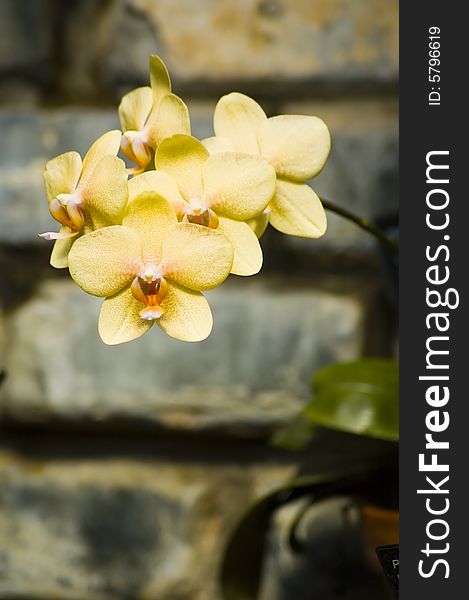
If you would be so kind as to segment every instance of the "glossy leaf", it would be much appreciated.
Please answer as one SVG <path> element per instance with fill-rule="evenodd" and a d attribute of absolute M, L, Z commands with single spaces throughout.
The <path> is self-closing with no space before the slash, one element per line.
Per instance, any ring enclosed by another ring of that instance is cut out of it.
<path fill-rule="evenodd" d="M 397 362 L 386 359 L 363 359 L 352 362 L 336 364 L 326 367 L 315 374 L 312 384 L 314 397 L 302 413 L 314 424 L 353 433 L 391 441 L 397 441 L 399 428 L 399 375 Z"/>

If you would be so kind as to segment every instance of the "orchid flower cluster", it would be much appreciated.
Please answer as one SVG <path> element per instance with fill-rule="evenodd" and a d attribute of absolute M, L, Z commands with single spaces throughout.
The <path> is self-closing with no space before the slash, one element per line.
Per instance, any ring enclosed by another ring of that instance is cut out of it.
<path fill-rule="evenodd" d="M 268 224 L 286 234 L 316 239 L 325 233 L 327 224 L 325 212 L 318 195 L 304 182 L 319 174 L 330 152 L 330 133 L 322 120 L 312 116 L 284 115 L 268 118 L 258 103 L 241 93 L 230 93 L 219 100 L 214 113 L 214 136 L 201 141 L 192 136 L 188 110 L 182 99 L 172 93 L 169 74 L 161 59 L 153 54 L 150 58 L 150 86 L 136 88 L 123 97 L 118 110 L 122 131 L 109 131 L 96 140 L 82 160 L 76 151 L 67 152 L 47 162 L 44 177 L 50 213 L 61 226 L 59 231 L 41 234 L 44 238 L 55 241 L 51 256 L 51 265 L 56 268 L 68 268 L 72 278 L 85 292 L 103 298 L 98 327 L 101 338 L 106 344 L 119 344 L 140 337 L 156 323 L 168 335 L 184 341 L 201 341 L 211 333 L 213 316 L 203 292 L 219 286 L 229 275 L 250 276 L 260 272 L 263 258 L 259 240 Z M 134 165 L 130 168 L 116 155 L 120 152 Z"/>

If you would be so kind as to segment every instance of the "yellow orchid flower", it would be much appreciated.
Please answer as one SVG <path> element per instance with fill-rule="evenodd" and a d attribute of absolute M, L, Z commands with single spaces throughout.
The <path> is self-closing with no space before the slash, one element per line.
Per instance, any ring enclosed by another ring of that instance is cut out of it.
<path fill-rule="evenodd" d="M 145 170 L 151 163 L 155 150 L 163 139 L 177 133 L 190 135 L 190 123 L 189 114 L 186 106 L 180 98 L 171 92 L 171 84 L 168 72 L 162 60 L 153 54 L 150 58 L 150 77 L 151 87 L 140 87 L 130 92 L 123 97 L 118 110 L 123 132 L 121 151 L 138 166 L 129 171 L 133 174 L 138 174 Z"/>
<path fill-rule="evenodd" d="M 200 141 L 190 136 L 175 135 L 161 142 L 155 156 L 156 171 L 141 174 L 132 180 L 130 201 L 132 205 L 132 196 L 138 190 L 153 189 L 163 194 L 172 202 L 180 221 L 191 223 L 221 231 L 232 244 L 234 252 L 234 260 L 231 272 L 238 275 L 251 275 L 257 273 L 262 265 L 262 251 L 257 237 L 245 221 L 259 216 L 270 201 L 275 191 L 275 170 L 263 158 L 235 152 L 220 153 L 211 157 Z"/>
<path fill-rule="evenodd" d="M 238 93 L 231 93 L 220 98 L 215 110 L 214 119 L 215 137 L 204 140 L 204 144 L 212 155 L 229 150 L 263 156 L 274 168 L 277 176 L 277 190 L 266 212 L 260 218 L 250 222 L 251 227 L 260 236 L 269 222 L 277 229 L 284 233 L 302 237 L 317 238 L 323 235 L 327 228 L 326 214 L 319 198 L 313 190 L 303 182 L 318 175 L 324 166 L 330 152 L 331 142 L 329 130 L 323 121 L 317 117 L 296 115 L 282 115 L 268 118 L 260 105 L 248 96 Z"/>
<path fill-rule="evenodd" d="M 56 268 L 66 268 L 68 264 L 68 253 L 76 238 L 81 234 L 121 222 L 123 211 L 126 205 L 128 193 L 127 176 L 124 162 L 116 156 L 120 146 L 121 131 L 115 130 L 102 135 L 90 148 L 83 160 L 77 152 L 68 152 L 58 156 L 47 163 L 44 174 L 44 178 L 50 213 L 61 225 L 60 232 L 48 232 L 40 235 L 46 239 L 56 240 L 49 263 Z"/>
<path fill-rule="evenodd" d="M 72 278 L 87 293 L 105 298 L 99 316 L 99 333 L 106 344 L 119 344 L 140 337 L 155 323 L 170 336 L 187 341 L 201 341 L 209 335 L 212 327 L 212 317 L 209 305 L 201 291 L 217 287 L 229 274 L 233 259 L 232 247 L 220 232 L 188 223 L 179 223 L 173 207 L 164 197 L 153 191 L 137 195 L 129 205 L 121 225 L 110 226 L 85 235 L 75 242 L 69 256 L 69 267 Z"/>

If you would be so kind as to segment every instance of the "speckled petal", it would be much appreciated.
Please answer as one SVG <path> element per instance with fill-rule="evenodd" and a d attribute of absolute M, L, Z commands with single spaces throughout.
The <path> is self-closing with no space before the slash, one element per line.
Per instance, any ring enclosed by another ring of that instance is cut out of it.
<path fill-rule="evenodd" d="M 72 246 L 68 258 L 70 274 L 75 281 L 85 292 L 97 296 L 110 296 L 116 293 L 131 282 L 136 275 L 140 264 L 141 245 L 137 234 L 127 227 L 119 226 L 113 226 L 94 231 L 79 238 Z"/>
<path fill-rule="evenodd" d="M 243 94 L 235 92 L 224 96 L 218 101 L 215 111 L 214 118 L 214 128 L 216 136 L 228 139 L 232 144 L 237 152 L 242 152 L 250 154 L 259 154 L 260 152 L 257 136 L 260 126 L 267 118 L 263 110 L 258 103 L 249 97 Z"/>
<path fill-rule="evenodd" d="M 84 158 L 83 163 L 82 175 L 78 186 L 79 190 L 86 186 L 89 179 L 92 175 L 97 165 L 105 156 L 110 155 L 116 156 L 120 148 L 120 144 L 122 136 L 121 132 L 118 130 L 113 130 L 104 134 L 95 141 L 88 151 Z"/>
<path fill-rule="evenodd" d="M 231 245 L 223 234 L 217 230 L 189 223 L 180 223 L 170 230 L 163 241 L 163 273 L 165 278 L 185 287 L 200 291 L 214 288 L 222 283 L 230 273 L 233 261 L 233 250 Z"/>
<path fill-rule="evenodd" d="M 203 295 L 199 292 L 190 290 L 173 284 L 169 284 L 168 289 L 168 293 L 161 305 L 164 311 L 162 317 L 156 321 L 159 327 L 170 336 L 183 341 L 194 342 L 201 341 L 207 338 L 212 330 L 213 320 L 209 304 Z"/>
<path fill-rule="evenodd" d="M 50 259 L 50 264 L 55 268 L 60 269 L 68 267 L 68 255 L 71 248 L 73 244 L 77 238 L 75 237 L 70 237 L 56 240 L 53 247 Z M 67 227 L 63 226 L 60 228 L 60 232 L 69 233 L 70 229 Z"/>
<path fill-rule="evenodd" d="M 139 313 L 144 306 L 134 298 L 129 287 L 127 287 L 113 296 L 105 299 L 102 305 L 99 318 L 98 330 L 103 342 L 109 345 L 114 345 L 131 341 L 141 336 L 149 330 L 153 324 L 153 320 L 145 320 L 141 318 Z"/>
<path fill-rule="evenodd" d="M 177 224 L 177 217 L 174 209 L 170 202 L 162 196 L 154 192 L 144 192 L 137 195 L 129 205 L 123 220 L 123 225 L 133 230 L 138 236 L 141 242 L 142 248 L 142 261 L 159 264 L 162 258 L 162 242 L 167 233 Z"/>
<path fill-rule="evenodd" d="M 85 229 L 94 230 L 99 228 L 121 223 L 128 196 L 128 187 L 125 163 L 115 156 L 105 156 L 97 165 L 82 192 L 84 197 Z"/>
<path fill-rule="evenodd" d="M 276 190 L 276 176 L 273 167 L 261 157 L 236 153 L 221 153 L 210 157 L 203 168 L 204 192 L 211 208 L 218 214 L 239 220 L 246 220 L 259 216 L 266 207 Z"/>
<path fill-rule="evenodd" d="M 193 137 L 184 135 L 175 135 L 164 140 L 160 145 L 156 153 L 155 161 L 156 169 L 165 172 L 174 178 L 177 184 L 180 192 L 185 200 L 189 200 L 195 197 L 201 198 L 203 192 L 202 171 L 204 163 L 209 159 L 209 154 L 200 141 Z"/>
<path fill-rule="evenodd" d="M 214 136 L 203 139 L 202 143 L 211 155 L 217 154 L 223 152 L 234 152 L 235 150 L 233 145 L 227 138 L 223 138 Z"/>
<path fill-rule="evenodd" d="M 129 180 L 128 184 L 129 188 L 129 204 L 140 194 L 144 192 L 155 192 L 169 201 L 173 206 L 178 214 L 183 212 L 186 203 L 180 194 L 177 184 L 171 176 L 162 171 L 156 171 L 152 170 L 138 175 Z"/>
<path fill-rule="evenodd" d="M 189 113 L 187 107 L 181 98 L 173 94 L 168 94 L 162 98 L 158 106 L 150 114 L 146 127 L 150 145 L 155 149 L 165 139 L 176 134 L 190 135 L 191 131 Z"/>
<path fill-rule="evenodd" d="M 155 105 L 159 103 L 161 99 L 171 92 L 171 85 L 169 73 L 164 63 L 158 55 L 151 55 L 149 60 L 151 88 L 155 99 Z"/>
<path fill-rule="evenodd" d="M 82 168 L 82 161 L 80 155 L 76 152 L 72 151 L 60 155 L 49 161 L 46 165 L 44 173 L 44 179 L 47 197 L 49 203 L 53 200 L 60 194 L 70 194 L 76 189 Z"/>
<path fill-rule="evenodd" d="M 142 130 L 151 111 L 153 104 L 153 96 L 151 88 L 147 86 L 135 89 L 124 95 L 119 105 L 118 112 L 122 129 L 124 131 L 138 131 Z"/>
<path fill-rule="evenodd" d="M 270 222 L 273 227 L 286 234 L 309 238 L 320 238 L 327 230 L 327 218 L 324 209 L 318 196 L 308 185 L 279 179 L 277 183 L 277 192 L 270 204 Z"/>
<path fill-rule="evenodd" d="M 247 223 L 226 218 L 220 216 L 219 221 L 219 229 L 227 238 L 231 242 L 234 252 L 234 259 L 231 273 L 238 275 L 247 276 L 253 275 L 259 272 L 262 266 L 263 260 L 262 250 L 257 237 Z"/>
<path fill-rule="evenodd" d="M 274 167 L 278 176 L 296 180 L 302 182 L 315 176 L 322 170 L 330 153 L 331 143 L 330 133 L 326 125 L 320 118 L 312 116 L 288 115 L 280 115 L 269 119 L 260 126 L 259 133 L 259 142 L 261 153 Z"/>
<path fill-rule="evenodd" d="M 254 232 L 259 240 L 264 233 L 268 225 L 270 216 L 270 210 L 267 210 L 258 217 L 254 219 L 248 220 L 247 223 Z"/>

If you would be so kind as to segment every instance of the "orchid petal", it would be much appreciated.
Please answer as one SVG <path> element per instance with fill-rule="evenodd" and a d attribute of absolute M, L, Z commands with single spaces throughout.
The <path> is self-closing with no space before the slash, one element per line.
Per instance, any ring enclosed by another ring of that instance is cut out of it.
<path fill-rule="evenodd" d="M 164 139 L 177 134 L 186 135 L 190 135 L 191 130 L 189 113 L 186 105 L 181 98 L 173 94 L 168 94 L 162 98 L 157 108 L 151 112 L 146 125 L 147 133 L 150 145 L 155 149 Z"/>
<path fill-rule="evenodd" d="M 183 341 L 194 342 L 206 339 L 212 330 L 213 320 L 209 304 L 203 295 L 199 292 L 183 288 L 172 283 L 168 285 L 168 291 L 167 295 L 161 304 L 163 310 L 163 314 L 156 322 L 161 329 L 170 336 Z"/>
<path fill-rule="evenodd" d="M 60 155 L 49 161 L 45 168 L 44 175 L 44 179 L 47 197 L 49 203 L 55 199 L 60 194 L 64 193 L 69 194 L 75 191 L 82 169 L 82 161 L 80 155 L 76 152 L 72 151 Z"/>
<path fill-rule="evenodd" d="M 109 345 L 114 345 L 134 340 L 148 331 L 153 326 L 153 321 L 142 319 L 139 314 L 145 306 L 133 297 L 129 287 L 126 287 L 114 295 L 105 299 L 102 305 L 99 318 L 98 330 L 103 342 Z"/>
<path fill-rule="evenodd" d="M 185 287 L 200 291 L 214 288 L 223 282 L 229 274 L 233 261 L 233 248 L 225 236 L 217 230 L 190 223 L 178 223 L 163 240 L 163 274 L 165 278 Z"/>
<path fill-rule="evenodd" d="M 169 73 L 163 61 L 156 55 L 151 55 L 149 60 L 150 64 L 150 77 L 151 87 L 156 105 L 168 94 L 171 92 L 171 85 Z"/>
<path fill-rule="evenodd" d="M 259 142 L 261 153 L 274 167 L 278 176 L 288 178 L 302 182 L 315 176 L 322 170 L 330 153 L 331 143 L 330 133 L 326 125 L 320 118 L 312 116 L 288 115 L 282 115 L 270 118 L 261 125 L 259 131 Z"/>
<path fill-rule="evenodd" d="M 147 119 L 152 109 L 153 103 L 153 96 L 151 88 L 147 86 L 137 88 L 124 95 L 119 105 L 118 112 L 123 131 L 139 131 L 143 129 Z"/>
<path fill-rule="evenodd" d="M 156 171 L 152 170 L 133 177 L 128 183 L 129 189 L 129 205 L 141 192 L 155 192 L 162 196 L 172 204 L 178 214 L 183 212 L 186 203 L 180 194 L 178 187 L 173 178 L 163 171 Z"/>
<path fill-rule="evenodd" d="M 189 200 L 195 197 L 200 198 L 203 193 L 202 172 L 204 163 L 209 159 L 209 154 L 200 141 L 193 137 L 185 135 L 173 135 L 162 142 L 157 150 L 155 160 L 156 169 L 167 173 L 175 180 L 184 199 Z"/>
<path fill-rule="evenodd" d="M 168 200 L 156 192 L 144 192 L 136 196 L 129 205 L 123 220 L 123 225 L 130 228 L 137 234 L 140 239 L 142 248 L 142 261 L 147 262 L 160 263 L 162 259 L 162 243 L 165 236 L 177 223 L 177 217 L 174 209 Z"/>
<path fill-rule="evenodd" d="M 85 156 L 83 162 L 82 175 L 78 186 L 79 190 L 86 186 L 87 183 L 101 159 L 108 155 L 112 155 L 116 156 L 119 150 L 121 141 L 122 133 L 118 130 L 112 130 L 99 137 L 92 145 Z"/>
<path fill-rule="evenodd" d="M 98 229 L 104 227 L 121 223 L 124 209 L 127 203 L 128 195 L 127 173 L 124 162 L 115 156 L 105 156 L 97 165 L 82 192 L 84 198 L 85 220 L 85 231 Z"/>
<path fill-rule="evenodd" d="M 258 239 L 253 231 L 247 223 L 223 217 L 219 217 L 219 230 L 225 235 L 232 245 L 234 252 L 234 259 L 231 273 L 238 275 L 247 276 L 253 275 L 259 272 L 262 266 L 263 260 L 262 250 L 259 243 Z"/>
<path fill-rule="evenodd" d="M 217 137 L 227 138 L 233 145 L 236 151 L 251 154 L 260 154 L 257 136 L 259 128 L 267 119 L 265 113 L 258 103 L 246 95 L 234 92 L 224 96 L 218 101 L 215 111 L 214 118 L 214 129 Z"/>
<path fill-rule="evenodd" d="M 76 238 L 79 233 L 75 233 L 73 237 L 60 238 L 55 241 L 52 251 L 50 259 L 50 264 L 55 268 L 60 269 L 68 267 L 68 255 L 71 248 Z M 68 227 L 62 226 L 60 229 L 60 233 L 72 233 Z"/>
<path fill-rule="evenodd" d="M 208 151 L 211 156 L 223 152 L 234 152 L 235 150 L 233 145 L 228 139 L 216 136 L 205 138 L 202 143 Z"/>
<path fill-rule="evenodd" d="M 273 227 L 286 234 L 309 238 L 320 238 L 327 230 L 327 218 L 324 209 L 318 196 L 308 185 L 291 181 L 279 179 L 277 183 L 277 192 L 270 204 L 270 222 Z"/>
<path fill-rule="evenodd" d="M 70 273 L 75 282 L 87 293 L 97 296 L 112 296 L 131 282 L 136 275 L 140 264 L 141 245 L 137 234 L 129 228 L 117 225 L 97 230 L 80 237 L 73 245 L 70 251 L 68 260 Z"/>
<path fill-rule="evenodd" d="M 254 232 L 259 240 L 264 233 L 268 225 L 270 216 L 270 209 L 265 210 L 260 216 L 253 219 L 247 221 L 247 223 Z"/>
<path fill-rule="evenodd" d="M 261 157 L 235 153 L 221 153 L 213 156 L 205 163 L 203 169 L 204 191 L 210 207 L 218 214 L 240 220 L 245 220 L 253 218 L 261 214 L 276 191 L 276 178 L 274 168 Z"/>

